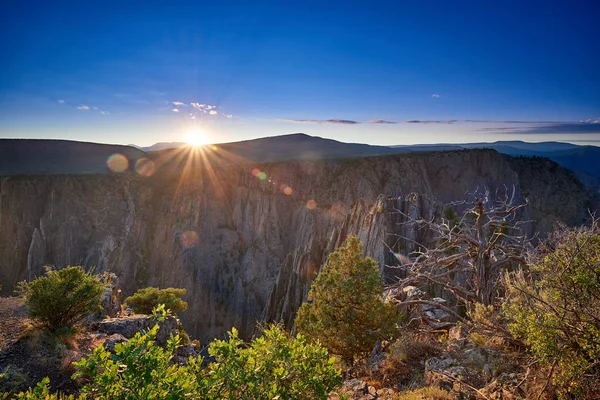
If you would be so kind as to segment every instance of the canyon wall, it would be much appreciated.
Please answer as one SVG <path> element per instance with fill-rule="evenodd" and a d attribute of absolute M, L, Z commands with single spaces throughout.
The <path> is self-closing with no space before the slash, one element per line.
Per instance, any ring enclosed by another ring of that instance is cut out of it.
<path fill-rule="evenodd" d="M 350 234 L 357 234 L 364 244 L 365 253 L 378 261 L 383 272 L 390 280 L 395 271 L 384 266 L 396 264 L 388 246 L 401 253 L 410 252 L 412 242 L 401 237 L 419 240 L 427 233 L 405 224 L 399 210 L 416 217 L 431 217 L 440 213 L 447 202 L 463 199 L 467 193 L 485 185 L 493 192 L 506 186 L 517 189 L 517 201 L 528 199 L 530 204 L 524 217 L 533 221 L 529 226 L 530 231 L 549 231 L 557 221 L 578 225 L 585 221 L 588 209 L 595 206 L 595 199 L 571 173 L 546 160 L 516 159 L 488 150 L 473 150 L 324 161 L 257 164 L 232 162 L 202 155 L 195 161 L 187 161 L 177 168 L 158 168 L 156 173 L 146 177 L 134 173 L 85 175 L 15 176 L 0 178 L 0 280 L 6 294 L 20 280 L 33 278 L 42 274 L 44 265 L 83 265 L 101 271 L 109 270 L 117 273 L 125 297 L 139 288 L 149 286 L 186 288 L 189 308 L 181 317 L 190 334 L 205 343 L 213 337 L 220 337 L 234 325 L 245 336 L 251 335 L 258 320 L 281 320 L 290 323 L 326 257 Z M 256 168 L 265 174 L 257 177 Z"/>

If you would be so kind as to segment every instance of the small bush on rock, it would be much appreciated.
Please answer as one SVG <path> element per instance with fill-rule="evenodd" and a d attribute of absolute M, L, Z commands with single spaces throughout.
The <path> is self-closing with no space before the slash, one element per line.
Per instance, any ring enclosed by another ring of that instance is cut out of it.
<path fill-rule="evenodd" d="M 147 288 L 139 289 L 135 294 L 125 299 L 125 303 L 132 308 L 134 312 L 142 314 L 151 314 L 154 308 L 163 303 L 167 309 L 174 313 L 184 312 L 189 304 L 181 299 L 186 294 L 186 289 L 180 288 L 172 288 L 160 289 L 153 287 L 149 287 Z"/>

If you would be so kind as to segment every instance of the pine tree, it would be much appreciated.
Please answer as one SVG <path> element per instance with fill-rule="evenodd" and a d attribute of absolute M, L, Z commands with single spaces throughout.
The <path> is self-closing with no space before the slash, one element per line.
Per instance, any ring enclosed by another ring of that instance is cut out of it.
<path fill-rule="evenodd" d="M 371 351 L 377 340 L 388 337 L 395 329 L 396 307 L 383 302 L 382 297 L 383 286 L 377 263 L 371 258 L 362 256 L 362 243 L 355 236 L 350 236 L 344 245 L 329 255 L 328 260 L 322 271 L 313 282 L 308 295 L 309 303 L 304 303 L 298 312 L 295 323 L 298 331 L 309 338 L 316 339 L 333 354 L 341 356 L 346 362 L 352 362 L 355 356 L 362 355 Z"/>

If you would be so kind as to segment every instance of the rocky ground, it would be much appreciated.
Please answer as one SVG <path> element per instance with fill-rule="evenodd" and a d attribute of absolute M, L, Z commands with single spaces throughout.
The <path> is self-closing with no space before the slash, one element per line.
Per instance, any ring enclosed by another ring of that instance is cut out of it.
<path fill-rule="evenodd" d="M 413 317 L 418 316 L 422 318 L 418 326 L 404 331 L 400 339 L 392 343 L 378 344 L 368 358 L 356 364 L 341 387 L 330 395 L 331 400 L 351 399 L 372 400 L 409 400 L 426 399 L 441 400 L 462 399 L 511 400 L 531 398 L 546 399 L 544 376 L 526 368 L 522 354 L 508 348 L 505 344 L 482 336 L 464 326 L 448 323 L 441 310 L 429 307 L 417 307 Z M 78 331 L 65 340 L 53 339 L 32 327 L 21 298 L 0 298 L 0 372 L 4 373 L 4 378 L 0 378 L 0 392 L 17 392 L 35 384 L 46 376 L 50 378 L 53 391 L 59 390 L 64 393 L 76 393 L 77 387 L 70 377 L 74 371 L 72 363 L 91 353 L 93 349 L 102 344 L 110 351 L 118 343 L 126 341 L 138 332 L 146 330 L 156 322 L 149 315 L 131 315 L 88 322 L 85 330 Z M 164 343 L 171 334 L 177 334 L 182 327 L 175 317 L 168 317 L 161 324 L 157 337 L 158 343 Z M 187 345 L 176 353 L 176 361 L 183 363 L 190 356 L 198 356 L 197 349 L 192 345 Z"/>
<path fill-rule="evenodd" d="M 0 298 L 0 353 L 4 352 L 9 347 L 17 341 L 21 333 L 22 333 L 29 322 L 27 315 L 27 311 L 23 304 L 22 300 L 18 298 L 11 297 L 7 298 Z"/>
<path fill-rule="evenodd" d="M 88 322 L 85 327 L 59 339 L 46 334 L 42 331 L 34 328 L 31 321 L 27 316 L 27 310 L 20 298 L 11 297 L 9 298 L 0 298 L 0 375 L 0 392 L 16 393 L 34 385 L 46 376 L 50 378 L 52 391 L 58 391 L 69 394 L 78 391 L 77 384 L 70 378 L 74 371 L 72 363 L 79 360 L 89 354 L 97 347 L 103 344 L 110 351 L 118 343 L 126 341 L 138 332 L 146 331 L 156 323 L 149 315 L 130 315 L 120 318 L 106 318 L 100 321 Z M 171 334 L 179 333 L 180 324 L 178 319 L 168 316 L 161 324 L 157 336 L 157 342 L 164 344 Z M 176 361 L 184 362 L 191 355 L 197 355 L 193 347 L 189 345 L 177 350 Z"/>

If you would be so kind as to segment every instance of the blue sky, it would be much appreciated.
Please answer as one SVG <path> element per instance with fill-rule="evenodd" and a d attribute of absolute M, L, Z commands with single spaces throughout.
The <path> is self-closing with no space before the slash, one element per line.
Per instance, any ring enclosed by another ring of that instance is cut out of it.
<path fill-rule="evenodd" d="M 267 1 L 245 2 L 164 1 L 76 2 L 38 0 L 31 2 L 5 2 L 0 22 L 0 137 L 60 138 L 113 143 L 148 145 L 160 141 L 180 141 L 191 131 L 202 131 L 214 143 L 299 132 L 351 142 L 397 144 L 511 140 L 555 140 L 600 144 L 600 3 L 591 1 L 427 1 Z"/>

